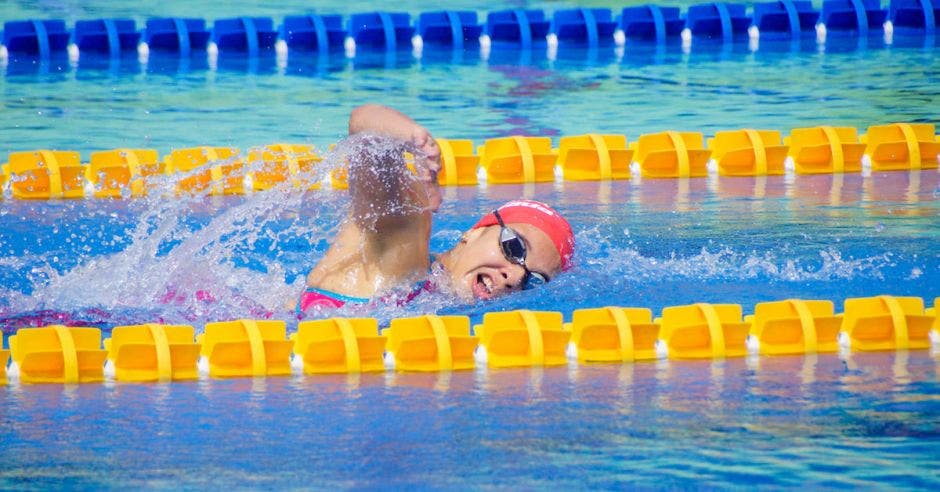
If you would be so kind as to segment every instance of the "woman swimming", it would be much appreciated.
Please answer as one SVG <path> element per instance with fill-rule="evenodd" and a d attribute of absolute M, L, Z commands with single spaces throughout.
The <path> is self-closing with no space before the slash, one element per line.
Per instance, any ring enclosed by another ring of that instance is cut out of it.
<path fill-rule="evenodd" d="M 349 217 L 341 226 L 331 247 L 309 274 L 298 307 L 301 312 L 316 307 L 340 307 L 347 303 L 365 303 L 384 296 L 403 286 L 411 286 L 406 301 L 430 285 L 429 276 L 435 276 L 435 288 L 446 290 L 465 300 L 489 299 L 544 283 L 570 267 L 574 249 L 574 237 L 569 223 L 550 206 L 531 200 L 513 200 L 486 215 L 467 231 L 453 249 L 432 258 L 429 251 L 432 216 L 442 202 L 436 174 L 440 169 L 440 149 L 428 130 L 400 112 L 380 105 L 365 105 L 352 110 L 349 123 L 350 147 L 348 180 L 351 202 Z M 406 150 L 414 155 L 414 173 L 409 171 L 402 155 Z"/>

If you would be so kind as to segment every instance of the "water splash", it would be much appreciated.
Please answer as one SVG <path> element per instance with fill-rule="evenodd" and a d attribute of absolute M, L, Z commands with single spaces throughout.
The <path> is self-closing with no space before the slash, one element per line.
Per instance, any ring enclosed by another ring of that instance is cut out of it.
<path fill-rule="evenodd" d="M 290 302 L 301 288 L 303 276 L 292 278 L 282 262 L 284 257 L 302 256 L 322 246 L 334 233 L 345 196 L 332 190 L 299 191 L 286 182 L 268 192 L 236 197 L 209 197 L 209 190 L 176 196 L 176 182 L 186 174 L 156 180 L 148 197 L 135 201 L 131 206 L 138 211 L 130 216 L 137 222 L 130 227 L 116 222 L 111 224 L 115 229 L 126 228 L 121 239 L 127 246 L 115 253 L 102 255 L 90 247 L 88 252 L 79 253 L 78 265 L 61 272 L 54 264 L 56 258 L 52 253 L 1 258 L 0 265 L 25 272 L 31 284 L 27 292 L 2 291 L 6 313 L 39 313 L 51 309 L 73 311 L 137 312 L 149 316 L 157 305 L 161 321 L 169 322 L 232 318 L 242 316 L 267 317 L 288 312 Z M 333 151 L 325 154 L 323 162 L 302 179 L 312 182 L 325 182 L 332 171 L 345 164 L 350 148 L 341 144 Z M 80 238 L 92 243 L 95 238 Z"/>
<path fill-rule="evenodd" d="M 858 278 L 884 278 L 883 269 L 894 266 L 893 254 L 885 253 L 859 258 L 844 258 L 841 252 L 831 247 L 818 251 L 818 262 L 810 262 L 804 257 L 789 256 L 785 251 L 745 252 L 736 251 L 727 245 L 711 250 L 704 246 L 697 254 L 683 255 L 672 253 L 667 257 L 644 256 L 636 247 L 612 247 L 603 255 L 585 260 L 580 268 L 602 270 L 609 275 L 618 275 L 633 279 L 662 280 L 692 279 L 699 280 L 746 280 L 755 279 L 787 281 L 791 282 L 847 280 Z"/>

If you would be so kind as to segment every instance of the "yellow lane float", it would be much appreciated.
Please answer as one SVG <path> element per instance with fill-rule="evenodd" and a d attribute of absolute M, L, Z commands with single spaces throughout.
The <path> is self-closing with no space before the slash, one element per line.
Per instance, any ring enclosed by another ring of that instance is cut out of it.
<path fill-rule="evenodd" d="M 389 328 L 382 333 L 387 337 L 386 351 L 393 358 L 395 369 L 401 371 L 442 371 L 471 369 L 475 367 L 474 352 L 478 344 L 478 339 L 470 334 L 470 321 L 468 316 L 448 316 L 426 315 L 418 317 L 393 319 Z"/>
<path fill-rule="evenodd" d="M 634 151 L 634 158 L 639 164 L 643 178 L 677 178 L 704 177 L 708 175 L 707 164 L 711 152 L 704 147 L 704 138 L 702 134 L 697 132 L 684 132 L 668 131 L 660 133 L 642 135 L 630 146 Z"/>
<path fill-rule="evenodd" d="M 563 329 L 563 319 L 561 313 L 557 312 L 519 310 L 508 312 L 492 312 L 484 314 L 483 324 L 476 327 L 474 331 L 479 337 L 479 344 L 489 366 L 494 367 L 545 366 L 566 364 L 566 348 L 572 334 Z"/>
<path fill-rule="evenodd" d="M 284 321 L 252 320 L 243 319 L 234 321 L 206 323 L 205 333 L 197 337 L 197 343 L 202 345 L 202 355 L 207 358 L 209 365 L 209 375 L 215 377 L 243 377 L 250 376 L 259 377 L 266 376 L 287 375 L 291 373 L 290 356 L 293 343 L 286 339 L 286 325 Z"/>
<path fill-rule="evenodd" d="M 634 152 L 628 149 L 626 136 L 622 135 L 609 135 L 589 134 L 587 135 L 561 137 L 560 141 L 558 162 L 563 171 L 564 179 L 572 181 L 630 179 L 630 165 Z"/>
<path fill-rule="evenodd" d="M 473 142 L 469 140 L 445 139 L 436 139 L 441 152 L 441 170 L 438 175 L 438 181 L 441 186 L 478 185 L 477 169 L 480 163 L 480 157 L 473 154 Z"/>
<path fill-rule="evenodd" d="M 551 147 L 551 139 L 547 137 L 535 137 L 514 136 L 510 137 L 489 139 L 478 150 L 482 165 L 486 170 L 487 182 L 491 184 L 501 184 L 551 182 L 555 180 L 554 169 L 557 158 Z"/>
<path fill-rule="evenodd" d="M 168 172 L 186 175 L 177 181 L 177 192 L 182 193 L 202 193 L 207 191 L 212 195 L 244 194 L 245 190 L 244 184 L 245 172 L 244 163 L 239 156 L 239 150 L 235 148 L 206 146 L 200 147 L 174 150 L 164 160 Z"/>
<path fill-rule="evenodd" d="M 6 369 L 10 354 L 9 350 L 4 350 L 0 349 L 0 385 L 6 385 L 7 379 Z"/>
<path fill-rule="evenodd" d="M 843 330 L 849 337 L 851 350 L 866 351 L 920 349 L 930 348 L 931 343 L 930 336 L 936 317 L 925 313 L 923 300 L 918 297 L 898 297 L 883 295 L 875 297 L 846 299 L 843 320 Z"/>
<path fill-rule="evenodd" d="M 747 353 L 746 342 L 749 326 L 742 321 L 742 307 L 736 304 L 718 304 L 698 303 L 693 305 L 665 307 L 660 322 L 660 339 L 667 346 L 669 359 L 718 358 L 743 356 Z"/>
<path fill-rule="evenodd" d="M 308 190 L 319 189 L 320 185 L 316 180 L 314 171 L 317 164 L 323 160 L 315 151 L 312 145 L 304 145 L 279 143 L 253 149 L 249 152 L 248 165 L 253 189 L 257 191 L 269 189 L 289 180 L 294 188 Z"/>
<path fill-rule="evenodd" d="M 69 327 L 58 325 L 39 328 L 23 328 L 8 339 L 13 361 L 19 365 L 20 381 L 28 383 L 82 383 L 104 381 L 103 367 L 107 354 L 101 347 L 101 332 L 99 328 Z"/>
<path fill-rule="evenodd" d="M 197 379 L 199 375 L 197 365 L 200 354 L 200 346 L 194 342 L 194 327 L 186 325 L 170 325 L 147 324 L 115 327 L 112 331 L 112 336 L 104 341 L 104 346 L 108 353 L 108 359 L 114 364 L 116 381 L 140 382 L 158 381 L 163 382 Z"/>
<path fill-rule="evenodd" d="M 286 325 L 283 321 L 242 320 L 205 324 L 205 332 L 193 343 L 193 327 L 150 324 L 114 328 L 102 351 L 100 329 L 57 325 L 41 328 L 22 328 L 9 338 L 10 353 L 23 383 L 70 383 L 101 382 L 105 377 L 103 368 L 106 358 L 114 364 L 113 378 L 119 381 L 171 381 L 201 377 L 196 361 L 199 353 L 207 358 L 209 377 L 255 377 L 291 374 L 291 351 L 306 373 L 352 373 L 388 370 L 392 360 L 397 371 L 441 371 L 491 367 L 520 367 L 564 365 L 575 349 L 580 363 L 649 360 L 665 356 L 673 360 L 746 356 L 748 333 L 759 341 L 760 355 L 773 355 L 833 352 L 843 348 L 853 351 L 926 349 L 940 342 L 940 321 L 936 319 L 940 296 L 926 312 L 922 298 L 885 296 L 845 299 L 845 313 L 836 315 L 832 301 L 791 299 L 757 304 L 754 314 L 741 321 L 741 305 L 702 303 L 664 308 L 661 319 L 653 320 L 649 309 L 614 307 L 575 310 L 570 323 L 564 325 L 561 312 L 523 310 L 487 313 L 471 335 L 469 317 L 431 315 L 394 319 L 382 335 L 376 318 L 338 318 L 301 322 L 289 341 L 285 339 Z M 0 350 L 0 385 L 5 382 L 7 351 Z"/>
<path fill-rule="evenodd" d="M 940 143 L 935 135 L 935 125 L 926 123 L 896 123 L 888 125 L 879 125 L 869 127 L 864 139 L 867 144 L 866 153 L 871 158 L 871 170 L 878 171 L 910 170 L 925 169 L 936 169 L 938 165 L 937 159 L 940 152 Z"/>
<path fill-rule="evenodd" d="M 809 128 L 797 128 L 792 130 L 790 136 L 786 139 L 790 155 L 793 159 L 795 172 L 799 174 L 831 174 L 854 173 L 860 172 L 862 167 L 862 159 L 867 145 L 860 143 L 856 128 L 849 127 L 839 127 L 821 126 Z"/>
<path fill-rule="evenodd" d="M 745 317 L 745 321 L 751 324 L 750 334 L 759 341 L 760 355 L 776 355 L 827 352 L 838 352 L 838 337 L 842 324 L 842 316 L 834 314 L 834 305 L 831 301 L 821 300 L 806 300 L 791 299 L 781 301 L 757 303 L 754 315 Z"/>
<path fill-rule="evenodd" d="M 127 193 L 135 197 L 145 196 L 147 192 L 147 179 L 165 174 L 165 163 L 159 162 L 157 151 L 147 149 L 115 149 L 107 151 L 94 152 L 86 169 L 85 178 L 93 187 L 93 196 L 97 198 L 115 198 L 120 197 Z"/>
<path fill-rule="evenodd" d="M 933 316 L 935 318 L 933 328 L 937 335 L 940 336 L 940 316 L 938 316 L 938 311 L 940 311 L 940 297 L 934 298 L 934 306 L 925 310 L 925 314 L 929 316 Z"/>
<path fill-rule="evenodd" d="M 604 307 L 606 308 L 580 309 L 574 311 L 571 323 L 566 325 L 572 331 L 571 344 L 577 349 L 577 358 L 579 362 L 631 362 L 637 360 L 652 360 L 657 358 L 655 345 L 658 337 L 659 326 L 653 323 L 652 312 L 646 308 Z"/>
<path fill-rule="evenodd" d="M 870 127 L 860 138 L 855 128 L 822 126 L 796 129 L 781 143 L 779 131 L 747 129 L 717 132 L 705 148 L 703 133 L 670 131 L 643 135 L 628 145 L 625 136 L 592 134 L 560 137 L 558 148 L 554 148 L 549 137 L 517 136 L 489 139 L 474 152 L 474 142 L 464 139 L 437 139 L 441 152 L 441 169 L 437 179 L 441 186 L 476 185 L 481 167 L 491 184 L 554 182 L 556 162 L 565 181 L 630 179 L 632 158 L 644 178 L 707 177 L 709 156 L 715 158 L 720 176 L 760 176 L 785 174 L 786 155 L 792 158 L 795 174 L 853 173 L 862 170 L 862 160 L 866 153 L 874 171 L 937 169 L 940 141 L 932 123 L 898 123 Z M 146 196 L 149 182 L 163 174 L 175 179 L 177 193 L 243 194 L 247 186 L 256 191 L 267 190 L 288 180 L 297 189 L 317 189 L 321 184 L 313 171 L 322 159 L 310 145 L 276 143 L 250 150 L 246 158 L 239 155 L 238 148 L 202 147 L 175 150 L 158 162 L 156 151 L 147 149 L 118 149 L 92 153 L 89 165 L 81 165 L 78 152 L 43 150 L 11 153 L 0 175 L 0 188 L 19 199 L 81 198 L 86 195 L 98 197 Z M 330 170 L 329 183 L 333 189 L 348 189 L 348 165 L 340 165 Z"/>
<path fill-rule="evenodd" d="M 308 374 L 323 373 L 347 373 L 376 372 L 384 370 L 383 352 L 386 344 L 386 337 L 379 334 L 378 321 L 372 318 L 331 318 L 323 320 L 305 321 L 299 323 L 297 332 L 291 336 L 294 354 L 302 358 L 304 371 Z"/>
<path fill-rule="evenodd" d="M 3 173 L 7 175 L 14 198 L 24 199 L 84 198 L 84 184 L 85 166 L 81 165 L 79 153 L 71 151 L 37 150 L 33 151 L 11 153 L 7 164 L 3 165 Z"/>
<path fill-rule="evenodd" d="M 780 131 L 767 130 L 741 129 L 732 131 L 722 131 L 716 132 L 715 137 L 708 141 L 713 157 L 717 162 L 720 176 L 756 176 L 779 175 L 785 174 L 785 162 L 787 155 L 788 147 L 782 144 Z"/>

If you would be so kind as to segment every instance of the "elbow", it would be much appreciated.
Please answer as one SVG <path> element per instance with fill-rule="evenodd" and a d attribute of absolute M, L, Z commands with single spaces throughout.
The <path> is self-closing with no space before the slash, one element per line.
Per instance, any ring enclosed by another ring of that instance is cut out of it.
<path fill-rule="evenodd" d="M 357 107 L 351 111 L 348 126 L 348 134 L 351 135 L 362 132 L 368 128 L 369 115 L 374 113 L 381 106 L 374 104 L 365 104 Z"/>

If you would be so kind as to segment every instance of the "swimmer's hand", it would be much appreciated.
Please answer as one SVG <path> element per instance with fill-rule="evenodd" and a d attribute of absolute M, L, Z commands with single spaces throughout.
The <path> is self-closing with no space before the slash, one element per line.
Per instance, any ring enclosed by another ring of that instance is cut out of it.
<path fill-rule="evenodd" d="M 419 179 L 427 192 L 428 198 L 428 207 L 432 212 L 438 209 L 442 200 L 438 179 L 438 174 L 441 168 L 441 154 L 439 146 L 428 130 L 420 125 L 416 125 L 411 138 L 411 143 L 414 147 L 413 152 L 415 159 L 415 168 Z"/>

